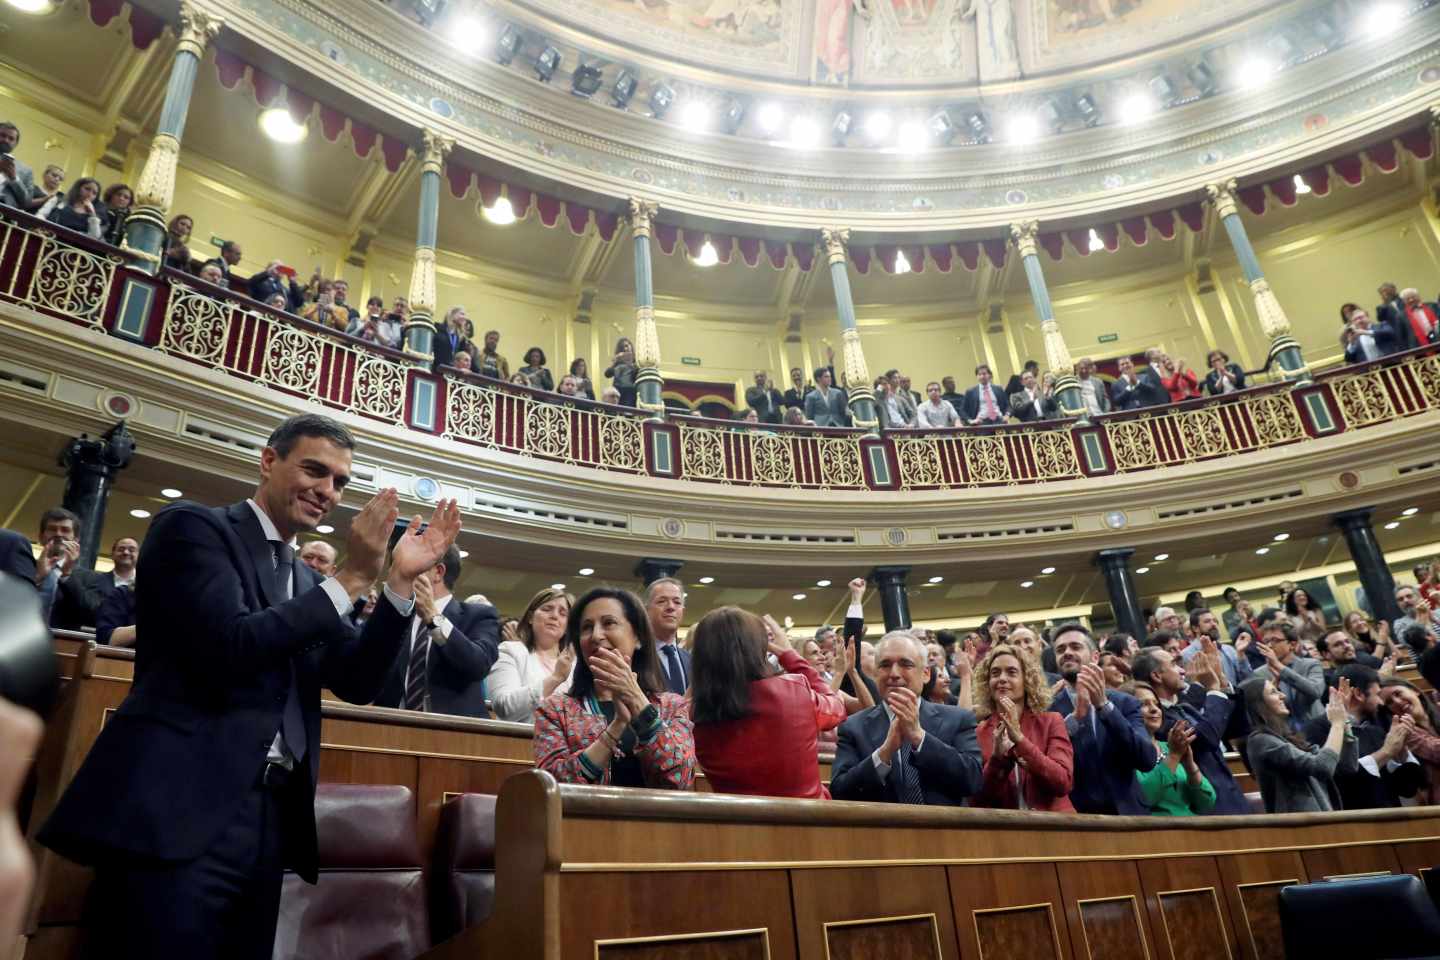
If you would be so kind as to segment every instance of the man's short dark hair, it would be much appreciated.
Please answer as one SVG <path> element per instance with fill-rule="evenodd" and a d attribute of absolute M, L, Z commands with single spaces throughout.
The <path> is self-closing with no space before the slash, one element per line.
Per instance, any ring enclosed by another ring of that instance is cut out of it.
<path fill-rule="evenodd" d="M 1212 613 L 1212 611 L 1207 607 L 1200 606 L 1191 610 L 1189 614 L 1189 623 L 1192 628 L 1197 627 L 1201 616 Z"/>
<path fill-rule="evenodd" d="M 1433 645 L 1431 632 L 1420 624 L 1411 624 L 1404 632 L 1400 638 L 1401 642 L 1411 650 L 1417 656 L 1423 653 Z"/>
<path fill-rule="evenodd" d="M 4 129 L 13 130 L 16 135 L 16 145 L 20 142 L 21 133 L 19 127 L 11 121 L 0 121 L 0 129 Z"/>
<path fill-rule="evenodd" d="M 935 635 L 935 639 L 948 653 L 958 641 L 958 637 L 955 632 L 947 630 L 938 630 Z"/>
<path fill-rule="evenodd" d="M 1091 631 L 1078 621 L 1067 621 L 1053 627 L 1051 638 L 1052 644 L 1058 641 L 1060 637 L 1072 633 L 1079 633 L 1083 635 L 1092 651 L 1097 649 L 1097 644 Z"/>
<path fill-rule="evenodd" d="M 1160 663 L 1151 650 L 1145 649 L 1135 656 L 1131 664 L 1132 677 L 1135 681 L 1150 684 L 1154 675 L 1160 668 Z"/>
<path fill-rule="evenodd" d="M 1268 623 L 1273 620 L 1285 616 L 1284 611 L 1278 607 L 1268 606 L 1260 611 L 1256 618 L 1256 626 L 1263 630 Z"/>
<path fill-rule="evenodd" d="M 83 526 L 82 522 L 78 515 L 64 507 L 54 507 L 45 511 L 40 518 L 39 529 L 42 536 L 47 525 L 53 522 L 69 521 L 73 526 L 75 536 L 78 540 L 82 536 Z"/>
<path fill-rule="evenodd" d="M 822 375 L 829 373 L 829 368 L 825 366 L 819 366 L 812 372 L 817 382 Z"/>
<path fill-rule="evenodd" d="M 1240 594 L 1237 588 L 1230 586 L 1231 587 L 1226 587 L 1222 593 L 1222 597 L 1228 601 L 1232 594 Z"/>
<path fill-rule="evenodd" d="M 317 414 L 302 414 L 287 419 L 278 425 L 267 440 L 267 445 L 273 449 L 282 460 L 287 457 L 301 437 L 319 437 L 329 441 L 342 449 L 353 450 L 356 444 L 353 436 L 347 428 L 332 418 Z"/>
<path fill-rule="evenodd" d="M 1268 631 L 1278 631 L 1282 633 L 1283 639 L 1292 644 L 1298 643 L 1298 636 L 1296 630 L 1289 620 L 1283 618 L 1279 618 L 1262 626 L 1261 631 L 1262 637 Z"/>
<path fill-rule="evenodd" d="M 1334 674 L 1334 681 L 1330 686 L 1337 686 L 1340 679 L 1348 680 L 1354 690 L 1362 694 L 1366 693 L 1372 686 L 1380 684 L 1381 679 L 1377 670 L 1371 667 L 1358 663 L 1352 663 L 1339 668 Z"/>
<path fill-rule="evenodd" d="M 443 581 L 447 589 L 452 591 L 461 573 L 462 561 L 460 548 L 452 543 L 440 560 L 444 567 Z"/>
<path fill-rule="evenodd" d="M 1038 361 L 1033 359 L 1025 361 L 1024 368 L 1025 369 L 1039 372 L 1040 365 Z"/>
<path fill-rule="evenodd" d="M 367 306 L 377 306 L 384 307 L 384 299 L 376 295 L 372 295 L 367 300 Z"/>
<path fill-rule="evenodd" d="M 236 241 L 232 240 L 224 240 L 221 245 L 220 250 L 222 254 L 235 249 L 237 245 Z"/>
<path fill-rule="evenodd" d="M 983 370 L 987 372 L 992 372 L 990 367 L 986 364 L 983 363 L 978 365 L 975 369 L 975 373 L 977 374 Z"/>
<path fill-rule="evenodd" d="M 1102 648 L 1103 652 L 1107 652 L 1117 656 L 1124 657 L 1128 656 L 1128 647 L 1132 637 L 1128 633 L 1118 632 L 1110 635 L 1106 640 Z"/>
<path fill-rule="evenodd" d="M 1178 636 L 1174 633 L 1167 630 L 1159 630 L 1147 637 L 1145 647 L 1163 648 Z"/>

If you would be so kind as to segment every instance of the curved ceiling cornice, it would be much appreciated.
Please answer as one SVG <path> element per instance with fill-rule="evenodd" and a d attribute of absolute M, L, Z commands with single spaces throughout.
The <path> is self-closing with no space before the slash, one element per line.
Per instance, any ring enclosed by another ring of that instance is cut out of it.
<path fill-rule="evenodd" d="M 673 125 L 570 95 L 567 81 L 541 84 L 531 74 L 460 53 L 443 39 L 370 0 L 325 5 L 313 0 L 204 1 L 225 16 L 229 27 L 304 70 L 327 69 L 317 76 L 409 124 L 453 136 L 465 150 L 536 177 L 616 200 L 636 194 L 656 199 L 672 214 L 777 227 L 812 229 L 836 222 L 870 232 L 992 231 L 1020 218 L 1059 224 L 1121 209 L 1137 210 L 1193 193 L 1213 180 L 1261 173 L 1324 155 L 1362 138 L 1397 129 L 1440 97 L 1440 8 L 1415 12 L 1400 35 L 1383 43 L 1353 43 L 1283 71 L 1261 94 L 1223 94 L 1161 113 L 1141 127 L 1104 126 L 1056 136 L 1024 149 L 998 143 L 935 149 L 910 158 L 879 150 L 828 148 L 801 152 L 738 136 L 690 134 Z M 1295 2 L 1264 13 L 1264 23 L 1281 27 L 1336 4 Z M 1142 68 L 1127 59 L 1117 69 L 1135 71 Z"/>

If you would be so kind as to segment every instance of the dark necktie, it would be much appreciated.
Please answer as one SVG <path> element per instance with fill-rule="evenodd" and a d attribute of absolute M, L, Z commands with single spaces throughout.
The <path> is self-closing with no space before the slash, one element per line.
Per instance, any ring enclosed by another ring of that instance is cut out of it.
<path fill-rule="evenodd" d="M 303 715 L 300 704 L 293 660 L 289 664 L 289 680 L 286 700 L 282 717 L 282 734 L 286 745 L 297 761 L 303 760 L 307 751 L 307 738 Z M 278 603 L 291 598 L 293 591 L 294 551 L 288 544 L 280 541 L 271 541 L 272 555 L 275 566 L 275 595 Z"/>
<path fill-rule="evenodd" d="M 896 754 L 896 769 L 898 776 L 900 799 L 902 803 L 923 805 L 925 801 L 918 771 L 913 762 L 913 749 L 908 742 L 903 742 Z"/>
<path fill-rule="evenodd" d="M 427 663 L 430 644 L 429 630 L 421 623 L 413 641 L 403 704 L 405 709 L 420 711 L 424 709 L 427 689 Z"/>
<path fill-rule="evenodd" d="M 669 681 L 668 685 L 671 692 L 683 695 L 686 689 L 686 682 L 682 665 L 676 645 L 673 642 L 661 645 L 665 653 L 667 677 Z"/>

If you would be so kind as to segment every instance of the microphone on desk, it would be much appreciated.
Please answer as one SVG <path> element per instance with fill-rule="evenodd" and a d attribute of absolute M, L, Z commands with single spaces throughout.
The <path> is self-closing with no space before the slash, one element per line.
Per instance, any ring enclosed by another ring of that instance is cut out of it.
<path fill-rule="evenodd" d="M 43 717 L 47 715 L 54 702 L 59 681 L 50 640 L 50 633 L 41 614 L 39 595 L 32 584 L 0 572 L 0 697 L 31 710 Z"/>

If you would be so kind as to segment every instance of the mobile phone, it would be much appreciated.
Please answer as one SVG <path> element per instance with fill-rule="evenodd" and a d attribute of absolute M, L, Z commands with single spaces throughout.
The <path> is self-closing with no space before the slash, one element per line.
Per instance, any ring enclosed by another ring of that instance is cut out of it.
<path fill-rule="evenodd" d="M 282 264 L 276 267 L 276 272 L 292 279 L 298 274 L 294 267 Z"/>

